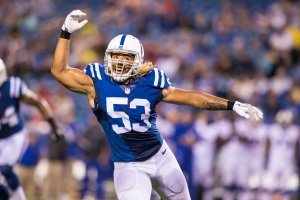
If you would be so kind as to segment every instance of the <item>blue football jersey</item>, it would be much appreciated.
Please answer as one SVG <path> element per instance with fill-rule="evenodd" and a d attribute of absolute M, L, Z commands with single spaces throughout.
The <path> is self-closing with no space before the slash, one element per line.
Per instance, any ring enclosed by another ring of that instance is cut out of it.
<path fill-rule="evenodd" d="M 104 129 L 112 150 L 112 157 L 113 161 L 118 162 L 143 161 L 146 160 L 155 154 L 160 148 L 163 140 L 156 126 L 156 116 L 157 118 L 156 106 L 163 98 L 162 93 L 163 89 L 169 87 L 170 83 L 168 78 L 163 71 L 156 68 L 154 68 L 146 75 L 142 77 L 138 77 L 134 79 L 128 84 L 119 83 L 112 80 L 105 72 L 104 66 L 98 63 L 90 64 L 83 71 L 92 78 L 96 92 L 95 105 L 93 111 L 96 116 L 98 121 Z"/>
<path fill-rule="evenodd" d="M 20 78 L 16 77 L 11 77 L 5 81 L 0 87 L 0 139 L 6 138 L 18 132 L 24 127 L 24 123 L 19 111 L 20 96 L 21 97 L 22 97 L 26 91 L 28 89 L 26 85 Z"/>

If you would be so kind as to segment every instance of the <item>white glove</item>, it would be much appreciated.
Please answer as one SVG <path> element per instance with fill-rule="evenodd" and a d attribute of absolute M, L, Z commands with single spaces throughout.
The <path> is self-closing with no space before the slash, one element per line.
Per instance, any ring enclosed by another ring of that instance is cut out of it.
<path fill-rule="evenodd" d="M 246 118 L 247 119 L 251 118 L 250 119 L 258 121 L 262 119 L 263 117 L 263 113 L 256 107 L 249 104 L 242 103 L 238 101 L 235 101 L 233 108 L 233 112 L 234 111 L 241 116 Z"/>
<path fill-rule="evenodd" d="M 88 21 L 89 20 L 84 20 L 80 22 L 78 21 L 81 20 L 86 16 L 86 14 L 79 10 L 73 10 L 72 12 L 68 14 L 62 27 L 62 30 L 66 31 L 70 33 L 83 27 Z"/>

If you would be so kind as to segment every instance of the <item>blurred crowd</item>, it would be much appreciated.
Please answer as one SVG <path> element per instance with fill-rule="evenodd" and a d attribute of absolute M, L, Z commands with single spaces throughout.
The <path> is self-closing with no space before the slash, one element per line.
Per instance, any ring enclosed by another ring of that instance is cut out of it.
<path fill-rule="evenodd" d="M 116 199 L 112 179 L 113 167 L 104 134 L 90 110 L 85 96 L 68 92 L 59 85 L 50 74 L 50 68 L 56 43 L 64 20 L 67 14 L 74 9 L 81 9 L 86 13 L 89 23 L 82 29 L 72 35 L 70 65 L 82 69 L 89 63 L 96 62 L 102 63 L 107 43 L 115 36 L 122 33 L 132 34 L 142 41 L 145 51 L 145 60 L 152 62 L 169 76 L 173 86 L 188 89 L 195 89 L 226 98 L 250 103 L 261 108 L 264 113 L 264 121 L 258 124 L 238 118 L 227 111 L 209 112 L 164 104 L 159 105 L 158 127 L 173 150 L 186 176 L 193 199 L 250 199 L 280 199 L 299 198 L 299 155 L 300 87 L 300 2 L 295 0 L 266 0 L 262 1 L 240 0 L 189 0 L 100 0 L 73 1 L 53 0 L 29 0 L 25 2 L 14 0 L 2 0 L 0 4 L 0 56 L 6 64 L 10 75 L 21 76 L 29 86 L 48 100 L 55 112 L 55 117 L 59 121 L 65 135 L 65 140 L 52 144 L 47 134 L 50 129 L 36 110 L 23 106 L 22 110 L 29 132 L 30 145 L 17 168 L 29 199 L 94 199 L 103 200 Z"/>

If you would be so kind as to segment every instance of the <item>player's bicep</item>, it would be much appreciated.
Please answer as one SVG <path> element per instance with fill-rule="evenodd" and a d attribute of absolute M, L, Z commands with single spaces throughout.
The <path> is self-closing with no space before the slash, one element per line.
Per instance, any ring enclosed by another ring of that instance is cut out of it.
<path fill-rule="evenodd" d="M 162 101 L 164 102 L 178 104 L 189 105 L 190 94 L 185 90 L 181 89 L 171 86 L 169 86 L 169 87 L 163 90 L 162 95 L 163 93 L 163 97 Z"/>
<path fill-rule="evenodd" d="M 68 67 L 64 69 L 66 70 L 61 71 L 59 74 L 54 74 L 54 75 L 59 82 L 72 91 L 81 93 L 88 94 L 93 90 L 93 82 L 91 78 L 86 74 L 80 70 L 75 68 Z"/>

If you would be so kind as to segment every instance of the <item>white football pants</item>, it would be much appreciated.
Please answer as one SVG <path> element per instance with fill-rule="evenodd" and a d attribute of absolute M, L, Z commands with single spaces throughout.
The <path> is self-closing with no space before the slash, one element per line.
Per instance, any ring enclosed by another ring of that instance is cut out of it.
<path fill-rule="evenodd" d="M 119 200 L 150 200 L 152 188 L 158 192 L 163 200 L 191 200 L 186 180 L 174 155 L 171 151 L 166 142 L 163 140 L 163 144 L 159 151 L 155 155 L 149 159 L 145 161 L 139 162 L 115 162 L 114 177 L 115 186 L 117 194 Z"/>
<path fill-rule="evenodd" d="M 1 139 L 0 142 L 0 165 L 7 165 L 14 166 L 19 160 L 25 151 L 28 146 L 27 132 L 26 129 L 22 129 L 22 130 L 7 138 Z"/>

